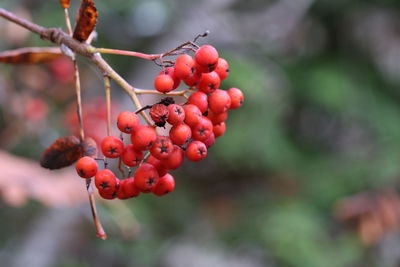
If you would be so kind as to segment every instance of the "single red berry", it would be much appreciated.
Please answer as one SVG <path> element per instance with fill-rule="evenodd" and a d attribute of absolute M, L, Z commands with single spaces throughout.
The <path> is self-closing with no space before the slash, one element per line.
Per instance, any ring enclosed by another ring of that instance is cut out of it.
<path fill-rule="evenodd" d="M 140 190 L 135 186 L 133 177 L 131 177 L 124 180 L 121 180 L 117 189 L 116 194 L 119 199 L 126 199 L 138 196 L 140 194 Z"/>
<path fill-rule="evenodd" d="M 207 111 L 208 107 L 208 96 L 204 93 L 200 91 L 196 91 L 189 96 L 187 103 L 195 105 L 200 109 L 201 113 L 205 113 Z"/>
<path fill-rule="evenodd" d="M 112 192 L 108 192 L 107 190 L 100 188 L 98 188 L 99 195 L 103 198 L 109 200 L 115 199 L 117 196 L 117 192 L 116 190 Z"/>
<path fill-rule="evenodd" d="M 227 92 L 229 95 L 231 99 L 231 105 L 230 109 L 236 109 L 242 106 L 244 102 L 244 96 L 241 90 L 237 88 L 230 88 Z"/>
<path fill-rule="evenodd" d="M 197 86 L 197 88 L 201 91 L 205 93 L 211 93 L 218 89 L 220 85 L 220 79 L 218 75 L 214 70 L 213 72 L 201 74 L 201 77 L 199 82 Z"/>
<path fill-rule="evenodd" d="M 167 106 L 163 104 L 153 104 L 151 108 L 149 113 L 152 119 L 155 123 L 157 126 L 162 127 L 164 126 L 169 115 L 169 110 Z"/>
<path fill-rule="evenodd" d="M 217 51 L 213 46 L 209 45 L 203 45 L 196 51 L 195 56 L 195 61 L 199 64 L 203 66 L 211 66 L 217 64 L 217 63 L 219 56 Z"/>
<path fill-rule="evenodd" d="M 226 120 L 228 117 L 228 112 L 225 112 L 216 114 L 209 110 L 207 116 L 211 121 L 213 124 L 213 125 L 226 121 Z"/>
<path fill-rule="evenodd" d="M 185 113 L 183 107 L 177 104 L 172 104 L 168 105 L 168 107 L 169 115 L 166 121 L 172 125 L 183 123 L 183 122 L 185 118 Z"/>
<path fill-rule="evenodd" d="M 206 157 L 207 155 L 207 149 L 206 145 L 202 142 L 198 141 L 191 141 L 193 142 L 189 143 L 186 149 L 186 157 L 191 161 L 199 161 Z"/>
<path fill-rule="evenodd" d="M 190 87 L 194 87 L 198 86 L 199 83 L 201 78 L 201 75 L 197 73 L 193 73 L 188 76 L 188 77 L 183 80 L 186 85 Z"/>
<path fill-rule="evenodd" d="M 117 125 L 120 131 L 126 133 L 131 133 L 131 132 L 135 126 L 139 125 L 140 121 L 139 117 L 133 112 L 126 111 L 122 111 L 118 116 L 117 121 Z"/>
<path fill-rule="evenodd" d="M 134 178 L 134 182 L 137 188 L 141 191 L 147 193 L 151 191 L 154 188 L 158 181 L 159 177 L 158 171 L 157 170 L 154 166 L 150 164 L 145 163 L 141 165 L 140 165 L 136 171 L 135 170 Z"/>
<path fill-rule="evenodd" d="M 197 106 L 191 104 L 187 104 L 189 105 L 184 106 L 185 116 L 185 118 L 184 122 L 191 127 L 193 127 L 200 122 L 201 118 L 202 118 L 202 114 L 200 110 Z"/>
<path fill-rule="evenodd" d="M 96 161 L 92 158 L 87 156 L 84 156 L 78 160 L 75 167 L 76 167 L 76 170 L 79 176 L 83 178 L 90 178 L 96 175 L 98 169 L 98 165 Z"/>
<path fill-rule="evenodd" d="M 215 141 L 215 137 L 214 133 L 211 133 L 209 137 L 208 136 L 207 140 L 204 141 L 204 143 L 208 149 L 210 147 L 213 145 L 214 145 Z"/>
<path fill-rule="evenodd" d="M 170 170 L 174 170 L 178 168 L 183 164 L 184 158 L 184 153 L 182 149 L 178 146 L 174 145 L 173 151 L 172 152 L 168 158 L 161 160 L 162 165 L 167 169 Z"/>
<path fill-rule="evenodd" d="M 210 110 L 214 113 L 220 113 L 227 112 L 229 109 L 231 105 L 231 99 L 229 95 L 225 90 L 218 89 L 211 93 L 208 97 L 208 101 Z"/>
<path fill-rule="evenodd" d="M 133 145 L 131 143 L 124 148 L 121 159 L 124 164 L 130 167 L 133 167 L 139 165 L 143 159 L 143 155 L 142 151 L 138 150 L 135 150 Z"/>
<path fill-rule="evenodd" d="M 117 179 L 112 171 L 108 170 L 109 169 L 105 169 L 98 171 L 95 176 L 95 185 L 100 191 L 100 189 L 106 193 L 111 193 L 115 192 L 117 184 Z"/>
<path fill-rule="evenodd" d="M 166 158 L 171 154 L 173 149 L 173 145 L 170 139 L 171 138 L 169 138 L 165 136 L 158 136 L 156 140 L 153 144 L 150 150 L 151 155 L 156 158 L 161 160 Z"/>
<path fill-rule="evenodd" d="M 181 83 L 181 79 L 179 78 L 175 75 L 175 71 L 173 67 L 168 67 L 164 69 L 166 70 L 164 71 L 160 71 L 159 75 L 160 74 L 167 74 L 172 78 L 174 82 L 173 86 L 173 90 L 179 87 L 180 83 Z"/>
<path fill-rule="evenodd" d="M 147 161 L 147 163 L 153 165 L 157 170 L 160 177 L 166 174 L 167 173 L 167 169 L 163 164 L 163 162 L 152 156 L 150 156 Z"/>
<path fill-rule="evenodd" d="M 173 191 L 175 187 L 175 182 L 174 178 L 171 174 L 167 173 L 167 174 L 159 178 L 159 180 L 157 184 L 154 188 L 152 192 L 156 195 L 158 196 L 162 196 Z"/>
<path fill-rule="evenodd" d="M 213 125 L 212 123 L 207 117 L 203 116 L 200 122 L 193 127 L 192 130 L 192 135 L 193 139 L 204 142 L 210 135 L 213 131 Z"/>
<path fill-rule="evenodd" d="M 221 81 L 225 79 L 226 79 L 229 74 L 229 66 L 228 62 L 224 59 L 223 58 L 219 58 L 217 63 L 215 71 L 219 76 Z"/>
<path fill-rule="evenodd" d="M 157 136 L 155 129 L 153 127 L 146 125 L 140 125 L 136 127 L 131 135 L 131 143 L 132 143 L 135 150 L 148 150 L 152 145 L 155 140 L 156 140 Z"/>
<path fill-rule="evenodd" d="M 193 72 L 194 74 L 194 68 L 195 62 L 193 58 L 190 55 L 184 54 L 177 57 L 174 67 L 175 73 L 174 71 L 175 76 L 182 80 L 187 79 Z"/>
<path fill-rule="evenodd" d="M 174 82 L 173 78 L 170 75 L 166 74 L 161 74 L 157 76 L 154 81 L 154 86 L 157 91 L 165 93 L 170 91 L 173 90 Z"/>
<path fill-rule="evenodd" d="M 215 137 L 219 137 L 223 135 L 224 135 L 224 134 L 226 130 L 226 126 L 225 122 L 220 122 L 222 123 L 216 124 L 213 126 L 213 132 L 215 136 Z"/>
<path fill-rule="evenodd" d="M 182 123 L 172 127 L 169 133 L 170 138 L 173 144 L 180 146 L 184 145 L 191 137 L 192 135 L 192 131 L 190 127 L 186 124 Z"/>
<path fill-rule="evenodd" d="M 121 155 L 124 148 L 124 145 L 121 139 L 117 137 L 113 136 L 110 136 L 106 137 L 102 140 L 101 145 L 102 152 L 105 157 L 112 158 L 117 158 Z"/>

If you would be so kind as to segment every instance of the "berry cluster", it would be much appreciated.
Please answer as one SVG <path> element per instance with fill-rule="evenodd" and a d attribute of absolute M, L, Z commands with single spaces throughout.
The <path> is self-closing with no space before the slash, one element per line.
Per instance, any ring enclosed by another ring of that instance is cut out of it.
<path fill-rule="evenodd" d="M 199 161 L 206 157 L 208 148 L 215 143 L 215 138 L 222 136 L 226 129 L 225 120 L 227 119 L 229 110 L 238 108 L 243 104 L 244 98 L 243 93 L 237 87 L 226 90 L 219 89 L 221 81 L 229 76 L 229 66 L 227 61 L 219 56 L 217 51 L 213 46 L 203 45 L 196 50 L 194 58 L 187 54 L 180 54 L 173 65 L 165 68 L 158 74 L 154 81 L 155 90 L 166 94 L 179 87 L 182 80 L 190 89 L 186 90 L 191 93 L 186 103 L 176 104 L 173 98 L 167 97 L 150 107 L 149 115 L 154 122 L 153 126 L 140 124 L 140 120 L 135 112 L 125 111 L 121 112 L 117 119 L 118 129 L 123 133 L 130 135 L 130 144 L 125 145 L 121 138 L 114 136 L 108 136 L 101 141 L 101 149 L 104 156 L 108 158 L 119 158 L 122 163 L 128 167 L 137 167 L 132 178 L 118 179 L 114 173 L 108 169 L 99 170 L 95 159 L 88 157 L 80 158 L 76 165 L 77 174 L 83 178 L 95 177 L 95 184 L 101 196 L 106 199 L 120 198 L 124 199 L 138 196 L 140 192 L 145 193 L 151 192 L 159 197 L 174 190 L 175 184 L 174 177 L 167 172 L 181 167 L 185 156 L 190 161 Z M 166 123 L 170 125 L 169 136 L 158 135 L 156 127 L 165 127 Z"/>

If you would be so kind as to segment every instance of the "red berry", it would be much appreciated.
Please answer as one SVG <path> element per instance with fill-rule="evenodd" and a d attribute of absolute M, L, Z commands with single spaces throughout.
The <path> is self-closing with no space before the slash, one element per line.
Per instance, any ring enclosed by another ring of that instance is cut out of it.
<path fill-rule="evenodd" d="M 200 141 L 206 141 L 210 135 L 213 131 L 213 127 L 212 123 L 208 118 L 203 116 L 200 122 L 193 127 L 192 130 L 192 135 L 193 139 Z"/>
<path fill-rule="evenodd" d="M 183 80 L 186 85 L 190 87 L 194 87 L 198 85 L 200 81 L 201 77 L 201 75 L 197 73 L 193 73 L 188 76 L 188 77 Z"/>
<path fill-rule="evenodd" d="M 169 114 L 169 110 L 167 106 L 163 104 L 153 104 L 151 108 L 149 113 L 152 119 L 158 127 L 163 127 L 165 124 Z"/>
<path fill-rule="evenodd" d="M 117 125 L 120 131 L 126 133 L 131 133 L 131 132 L 135 126 L 139 125 L 140 121 L 139 117 L 133 112 L 126 111 L 122 111 L 118 116 L 117 121 Z"/>
<path fill-rule="evenodd" d="M 204 143 L 208 149 L 210 147 L 213 145 L 214 145 L 215 141 L 215 137 L 214 133 L 211 133 L 209 137 L 208 136 L 207 140 L 204 141 Z"/>
<path fill-rule="evenodd" d="M 214 70 L 213 72 L 207 73 L 203 73 L 197 86 L 197 88 L 201 91 L 205 93 L 211 93 L 218 89 L 220 85 L 220 79 L 218 75 Z"/>
<path fill-rule="evenodd" d="M 178 146 L 175 145 L 173 150 L 169 157 L 165 159 L 161 160 L 162 165 L 165 166 L 166 169 L 170 170 L 174 170 L 180 167 L 183 163 L 184 157 L 184 153 L 182 149 Z"/>
<path fill-rule="evenodd" d="M 147 193 L 151 191 L 154 188 L 158 181 L 159 177 L 158 171 L 157 170 L 153 165 L 145 163 L 138 167 L 139 168 L 135 171 L 134 178 L 134 182 L 137 188 L 143 192 Z"/>
<path fill-rule="evenodd" d="M 182 123 L 172 127 L 169 133 L 170 138 L 173 144 L 180 146 L 184 145 L 184 144 L 191 138 L 192 134 L 191 128 L 186 124 Z"/>
<path fill-rule="evenodd" d="M 231 105 L 231 99 L 229 95 L 225 90 L 218 89 L 214 91 L 214 92 L 210 94 L 208 98 L 209 106 L 210 110 L 214 113 L 222 113 L 228 111 Z"/>
<path fill-rule="evenodd" d="M 115 199 L 117 195 L 117 191 L 109 192 L 108 191 L 101 188 L 98 188 L 99 195 L 103 198 L 109 200 Z"/>
<path fill-rule="evenodd" d="M 152 192 L 156 195 L 158 196 L 162 196 L 173 191 L 175 187 L 175 182 L 174 178 L 171 174 L 167 173 L 167 174 L 159 178 L 159 180 Z"/>
<path fill-rule="evenodd" d="M 142 151 L 136 150 L 135 150 L 133 145 L 131 143 L 124 148 L 122 155 L 122 162 L 126 165 L 132 167 L 139 165 L 143 159 L 143 155 Z"/>
<path fill-rule="evenodd" d="M 103 170 L 98 171 L 95 176 L 95 185 L 98 189 L 103 191 L 105 193 L 111 193 L 115 192 L 117 183 L 117 180 L 113 172 L 107 169 L 103 169 Z"/>
<path fill-rule="evenodd" d="M 170 75 L 166 74 L 161 74 L 157 76 L 154 81 L 154 86 L 157 91 L 165 93 L 170 91 L 173 90 L 174 82 L 173 78 Z"/>
<path fill-rule="evenodd" d="M 156 140 L 157 136 L 155 129 L 153 127 L 146 125 L 140 125 L 136 127 L 131 135 L 131 141 L 135 150 L 148 150 L 152 145 L 155 140 Z"/>
<path fill-rule="evenodd" d="M 216 114 L 209 110 L 207 116 L 211 121 L 214 125 L 225 121 L 228 117 L 228 112 L 225 112 Z"/>
<path fill-rule="evenodd" d="M 207 149 L 206 145 L 202 142 L 198 141 L 193 141 L 187 146 L 186 151 L 186 157 L 191 161 L 199 161 L 206 157 L 207 155 Z"/>
<path fill-rule="evenodd" d="M 140 193 L 139 189 L 135 186 L 133 177 L 131 177 L 124 180 L 121 180 L 117 189 L 116 194 L 119 199 L 125 199 L 138 196 Z"/>
<path fill-rule="evenodd" d="M 193 58 L 189 55 L 185 54 L 178 57 L 177 57 L 174 68 L 175 72 L 174 71 L 175 76 L 182 80 L 187 79 L 193 72 L 194 74 L 194 68 L 195 62 Z"/>
<path fill-rule="evenodd" d="M 156 140 L 153 144 L 150 150 L 151 155 L 156 158 L 161 160 L 166 158 L 171 154 L 173 149 L 173 145 L 171 141 L 168 137 L 164 136 L 158 136 Z"/>
<path fill-rule="evenodd" d="M 203 66 L 211 66 L 217 64 L 217 63 L 219 56 L 217 51 L 213 46 L 209 45 L 203 45 L 196 51 L 195 55 L 195 59 L 197 63 Z"/>
<path fill-rule="evenodd" d="M 172 125 L 183 123 L 183 122 L 185 118 L 185 114 L 184 110 L 181 105 L 175 104 L 169 104 L 168 107 L 169 115 L 167 121 L 169 123 Z"/>
<path fill-rule="evenodd" d="M 112 158 L 117 158 L 121 155 L 124 148 L 124 145 L 121 139 L 117 137 L 113 136 L 109 136 L 107 137 L 106 137 L 102 140 L 101 145 L 102 153 L 103 153 L 105 157 Z"/>
<path fill-rule="evenodd" d="M 167 173 L 167 169 L 163 164 L 163 162 L 152 156 L 150 156 L 147 161 L 147 163 L 153 165 L 157 170 L 160 177 L 166 174 Z"/>
<path fill-rule="evenodd" d="M 226 124 L 224 122 L 220 122 L 222 123 L 216 124 L 213 126 L 213 132 L 215 136 L 215 137 L 219 137 L 223 135 L 224 135 L 224 134 L 226 130 Z"/>
<path fill-rule="evenodd" d="M 229 66 L 228 62 L 224 59 L 223 58 L 219 58 L 217 63 L 215 71 L 219 76 L 221 81 L 225 79 L 226 79 L 229 74 Z"/>
<path fill-rule="evenodd" d="M 93 158 L 86 156 L 84 156 L 77 161 L 76 166 L 76 170 L 79 176 L 83 178 L 90 178 L 97 174 L 98 167 L 97 163 Z"/>
<path fill-rule="evenodd" d="M 197 106 L 190 104 L 189 104 L 184 107 L 185 114 L 185 118 L 184 122 L 191 127 L 193 127 L 201 121 L 202 115 L 202 114 L 200 110 Z"/>
<path fill-rule="evenodd" d="M 237 88 L 230 88 L 227 92 L 229 95 L 231 99 L 231 105 L 230 109 L 236 109 L 242 106 L 244 101 L 244 96 L 241 90 Z"/>
<path fill-rule="evenodd" d="M 172 78 L 174 82 L 173 86 L 173 90 L 177 88 L 177 86 L 178 88 L 181 82 L 181 79 L 177 77 L 176 77 L 174 68 L 172 67 L 167 67 L 166 69 L 165 67 L 165 71 L 160 71 L 159 75 L 160 74 L 167 74 Z"/>
<path fill-rule="evenodd" d="M 197 73 L 199 74 L 204 73 L 208 73 L 214 71 L 216 68 L 216 64 L 211 65 L 207 66 L 205 66 L 201 65 L 196 62 L 195 67 L 196 74 Z"/>
<path fill-rule="evenodd" d="M 186 103 L 195 105 L 200 109 L 201 113 L 205 113 L 207 111 L 208 107 L 208 97 L 205 93 L 198 91 L 196 91 L 189 96 L 188 101 L 188 102 Z"/>

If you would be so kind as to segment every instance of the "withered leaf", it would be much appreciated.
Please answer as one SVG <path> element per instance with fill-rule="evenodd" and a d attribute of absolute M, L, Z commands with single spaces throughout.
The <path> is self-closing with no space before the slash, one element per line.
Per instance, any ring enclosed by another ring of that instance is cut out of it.
<path fill-rule="evenodd" d="M 64 8 L 65 10 L 65 8 L 69 8 L 70 4 L 70 0 L 60 0 L 60 3 L 63 9 Z"/>
<path fill-rule="evenodd" d="M 88 137 L 86 138 L 85 139 L 83 143 L 82 141 L 83 148 L 83 152 L 84 156 L 88 156 L 94 158 L 98 157 L 97 156 L 97 145 L 94 139 Z"/>
<path fill-rule="evenodd" d="M 68 166 L 76 162 L 79 158 L 83 156 L 84 151 L 83 146 L 78 138 L 74 136 L 68 136 L 64 137 L 61 137 L 55 140 L 43 153 L 41 157 L 40 164 L 42 167 L 53 170 L 53 169 L 57 169 Z"/>
<path fill-rule="evenodd" d="M 97 16 L 98 16 L 96 8 L 94 4 L 93 0 L 82 0 L 80 8 L 78 12 L 76 25 L 74 30 L 73 37 L 74 38 L 79 41 L 82 42 L 87 40 L 94 29 L 96 25 L 97 21 Z"/>
<path fill-rule="evenodd" d="M 17 64 L 33 64 L 44 63 L 52 61 L 64 55 L 61 52 L 60 48 L 56 47 L 41 47 L 43 48 L 35 47 L 28 47 L 19 49 L 0 52 L 0 62 L 4 63 Z"/>

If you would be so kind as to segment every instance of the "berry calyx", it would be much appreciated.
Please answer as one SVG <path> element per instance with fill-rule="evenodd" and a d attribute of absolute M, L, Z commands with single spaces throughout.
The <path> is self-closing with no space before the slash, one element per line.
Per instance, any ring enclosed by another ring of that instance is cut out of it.
<path fill-rule="evenodd" d="M 121 155 L 124 148 L 124 145 L 121 139 L 117 137 L 113 136 L 108 136 L 104 138 L 101 143 L 101 149 L 104 156 L 108 158 L 117 158 Z"/>
<path fill-rule="evenodd" d="M 153 104 L 151 108 L 149 113 L 152 119 L 155 123 L 157 126 L 162 127 L 164 126 L 169 115 L 169 110 L 167 106 L 163 104 Z"/>
<path fill-rule="evenodd" d="M 151 191 L 155 186 L 158 183 L 159 175 L 157 170 L 153 165 L 146 163 L 139 166 L 134 175 L 134 182 L 136 187 L 141 191 L 145 193 L 147 193 Z"/>
<path fill-rule="evenodd" d="M 92 158 L 87 156 L 84 156 L 78 160 L 75 167 L 76 167 L 76 170 L 79 176 L 83 178 L 90 178 L 96 175 L 98 169 L 98 165 L 96 161 Z"/>
<path fill-rule="evenodd" d="M 171 141 L 168 137 L 164 136 L 158 136 L 156 140 L 153 144 L 150 150 L 151 155 L 156 158 L 161 160 L 166 158 L 171 154 L 173 149 L 173 145 Z"/>
<path fill-rule="evenodd" d="M 182 106 L 181 106 L 177 104 L 170 104 L 168 107 L 169 115 L 166 121 L 172 125 L 176 125 L 184 122 L 185 116 L 185 112 Z"/>
<path fill-rule="evenodd" d="M 191 141 L 193 142 L 189 143 L 186 149 L 186 156 L 188 160 L 196 162 L 197 161 L 199 161 L 203 159 L 207 156 L 207 148 L 205 144 L 203 142 L 199 141 Z"/>
<path fill-rule="evenodd" d="M 198 83 L 197 88 L 201 91 L 205 93 L 211 93 L 218 89 L 220 85 L 220 79 L 218 74 L 214 71 L 213 72 L 207 73 L 202 73 L 201 76 L 200 80 Z"/>
<path fill-rule="evenodd" d="M 100 190 L 98 191 L 102 190 L 102 192 L 111 194 L 115 192 L 117 183 L 117 181 L 116 177 L 113 172 L 107 169 L 103 169 L 103 170 L 98 171 L 95 176 L 95 186 Z"/>
<path fill-rule="evenodd" d="M 192 137 L 196 140 L 205 142 L 213 131 L 213 125 L 211 121 L 206 117 L 202 116 L 201 121 L 192 128 Z"/>

